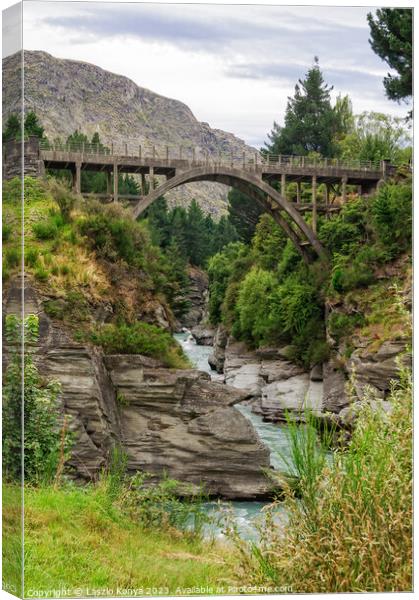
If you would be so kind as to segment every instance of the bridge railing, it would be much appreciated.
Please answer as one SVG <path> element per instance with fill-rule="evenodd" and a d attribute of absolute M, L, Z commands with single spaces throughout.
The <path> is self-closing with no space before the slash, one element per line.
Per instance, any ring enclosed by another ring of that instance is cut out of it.
<path fill-rule="evenodd" d="M 161 160 L 185 160 L 197 165 L 234 165 L 246 168 L 253 169 L 263 165 L 269 167 L 304 168 L 330 168 L 348 170 L 379 171 L 382 167 L 381 162 L 303 156 L 287 155 L 277 155 L 259 151 L 229 152 L 215 150 L 211 151 L 198 146 L 178 146 L 126 143 L 113 143 L 107 146 L 103 144 L 95 144 L 84 142 L 49 142 L 45 140 L 40 140 L 40 149 L 56 152 L 64 152 L 75 153 L 90 156 L 111 156 Z"/>

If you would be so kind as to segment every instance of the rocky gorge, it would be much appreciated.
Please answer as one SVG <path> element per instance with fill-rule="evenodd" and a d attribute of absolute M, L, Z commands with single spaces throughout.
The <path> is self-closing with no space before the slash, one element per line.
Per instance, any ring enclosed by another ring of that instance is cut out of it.
<path fill-rule="evenodd" d="M 260 440 L 252 425 L 233 405 L 248 399 L 249 393 L 210 380 L 209 374 L 193 369 L 167 369 L 157 360 L 138 355 L 105 355 L 97 349 L 74 341 L 63 328 L 49 318 L 42 309 L 42 298 L 28 279 L 25 283 L 25 314 L 38 315 L 40 338 L 34 356 L 42 375 L 61 382 L 60 404 L 62 412 L 68 416 L 75 443 L 69 461 L 73 477 L 81 481 L 96 480 L 107 465 L 113 447 L 120 446 L 127 454 L 129 471 L 133 473 L 138 470 L 150 473 L 155 479 L 167 475 L 197 489 L 202 485 L 208 494 L 225 498 L 264 498 L 272 492 L 272 484 L 263 472 L 270 468 L 269 450 Z M 8 286 L 4 309 L 5 314 L 21 314 L 22 281 L 16 280 Z"/>

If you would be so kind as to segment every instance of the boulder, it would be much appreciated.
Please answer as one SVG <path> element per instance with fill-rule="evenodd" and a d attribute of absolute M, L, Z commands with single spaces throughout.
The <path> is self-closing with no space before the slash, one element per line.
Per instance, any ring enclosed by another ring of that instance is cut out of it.
<path fill-rule="evenodd" d="M 263 379 L 261 375 L 261 362 L 256 353 L 248 350 L 245 343 L 236 341 L 230 337 L 225 350 L 224 373 L 226 384 L 238 389 L 247 390 L 249 394 L 255 397 L 260 397 L 263 383 Z"/>
<path fill-rule="evenodd" d="M 304 373 L 292 377 L 269 384 L 263 389 L 261 401 L 261 413 L 266 421 L 285 421 L 287 413 L 297 420 L 304 420 L 304 412 L 308 410 L 321 417 L 322 407 L 322 384 L 311 382 L 308 374 Z"/>
<path fill-rule="evenodd" d="M 311 381 L 318 382 L 323 381 L 323 368 L 322 364 L 317 364 L 312 367 L 312 368 L 310 372 L 310 379 Z"/>
<path fill-rule="evenodd" d="M 225 349 L 227 344 L 228 338 L 228 333 L 223 325 L 219 325 L 216 330 L 213 342 L 213 351 L 208 360 L 210 367 L 218 373 L 222 374 L 224 369 L 225 355 Z"/>
<path fill-rule="evenodd" d="M 323 412 L 339 413 L 341 409 L 351 403 L 346 390 L 346 378 L 343 370 L 337 367 L 332 358 L 328 362 L 323 365 Z"/>
<path fill-rule="evenodd" d="M 355 390 L 359 399 L 362 399 L 367 388 L 372 388 L 380 398 L 384 398 L 390 390 L 392 380 L 397 380 L 399 377 L 399 369 L 398 358 L 402 353 L 406 351 L 407 340 L 394 340 L 384 342 L 377 352 L 369 352 L 360 348 L 356 349 L 352 354 L 348 362 L 347 369 L 348 374 L 353 374 L 354 378 Z M 403 359 L 404 364 L 410 364 L 410 356 L 406 354 Z"/>
<path fill-rule="evenodd" d="M 199 324 L 192 328 L 191 334 L 195 340 L 197 345 L 209 346 L 213 346 L 215 331 L 211 328 L 202 324 Z"/>

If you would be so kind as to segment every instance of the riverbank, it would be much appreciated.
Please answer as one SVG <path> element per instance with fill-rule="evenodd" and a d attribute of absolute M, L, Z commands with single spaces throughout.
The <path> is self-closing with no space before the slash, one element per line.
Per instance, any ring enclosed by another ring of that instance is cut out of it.
<path fill-rule="evenodd" d="M 69 597 L 101 595 L 113 596 L 176 595 L 190 594 L 192 588 L 214 589 L 218 586 L 239 585 L 240 581 L 234 577 L 231 562 L 235 560 L 231 549 L 219 542 L 204 541 L 198 536 L 190 535 L 168 527 L 161 530 L 141 527 L 138 522 L 127 515 L 117 503 L 110 503 L 103 485 L 82 487 L 63 487 L 25 488 L 25 597 L 51 597 L 51 590 L 57 590 L 57 585 Z M 5 486 L 5 508 L 4 521 L 11 536 L 19 530 L 19 514 L 7 502 L 7 498 L 14 499 L 12 486 Z M 8 580 L 15 565 L 8 563 L 12 557 L 9 553 L 3 566 L 4 580 Z"/>

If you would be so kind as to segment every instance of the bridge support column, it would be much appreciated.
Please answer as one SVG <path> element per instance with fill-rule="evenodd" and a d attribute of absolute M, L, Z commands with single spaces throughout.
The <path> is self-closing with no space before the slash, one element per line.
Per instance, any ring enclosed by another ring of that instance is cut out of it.
<path fill-rule="evenodd" d="M 110 171 L 106 171 L 106 190 L 108 195 L 111 195 L 112 191 L 112 180 L 111 173 Z"/>
<path fill-rule="evenodd" d="M 343 203 L 346 203 L 347 197 L 347 179 L 348 178 L 344 177 L 342 179 L 342 197 Z"/>
<path fill-rule="evenodd" d="M 317 177 L 313 175 L 312 180 L 312 228 L 315 233 L 316 233 L 317 229 Z"/>
<path fill-rule="evenodd" d="M 113 198 L 114 202 L 118 202 L 118 179 L 119 181 L 118 165 L 115 161 L 113 167 Z"/>
<path fill-rule="evenodd" d="M 281 194 L 286 200 L 286 175 L 287 174 L 283 173 L 281 175 Z"/>
<path fill-rule="evenodd" d="M 297 203 L 300 204 L 301 202 L 301 183 L 299 180 L 297 183 Z"/>
<path fill-rule="evenodd" d="M 155 188 L 154 181 L 154 167 L 149 167 L 149 191 L 153 190 Z"/>
<path fill-rule="evenodd" d="M 81 162 L 76 162 L 75 165 L 75 171 L 73 174 L 73 189 L 77 194 L 81 194 Z"/>

